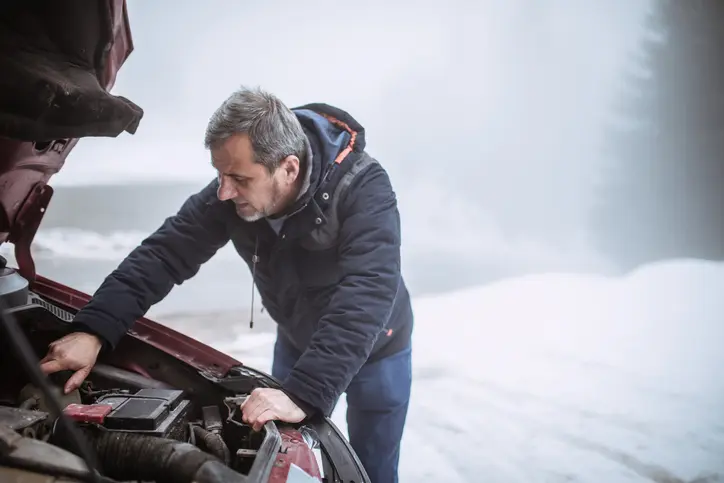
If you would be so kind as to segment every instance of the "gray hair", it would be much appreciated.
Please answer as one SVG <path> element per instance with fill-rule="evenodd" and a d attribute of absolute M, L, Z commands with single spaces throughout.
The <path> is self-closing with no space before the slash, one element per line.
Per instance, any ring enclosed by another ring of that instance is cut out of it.
<path fill-rule="evenodd" d="M 206 130 L 204 146 L 208 149 L 218 146 L 223 141 L 236 134 L 247 134 L 251 142 L 255 157 L 254 161 L 263 165 L 272 173 L 279 165 L 281 160 L 290 155 L 296 155 L 303 164 L 306 160 L 308 141 L 299 121 L 293 112 L 280 100 L 275 96 L 258 88 L 254 89 L 242 87 L 227 98 L 211 117 Z"/>

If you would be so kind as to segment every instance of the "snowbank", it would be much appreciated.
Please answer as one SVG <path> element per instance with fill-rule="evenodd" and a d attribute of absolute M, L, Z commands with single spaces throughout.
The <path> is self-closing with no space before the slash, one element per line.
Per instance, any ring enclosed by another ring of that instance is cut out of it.
<path fill-rule="evenodd" d="M 403 448 L 402 473 L 406 481 L 570 481 L 593 482 L 634 481 L 679 482 L 714 473 L 724 474 L 724 380 L 719 376 L 724 363 L 724 265 L 684 261 L 649 266 L 621 279 L 560 274 L 530 276 L 457 293 L 420 299 L 415 302 L 417 325 L 414 336 L 415 391 Z"/>
<path fill-rule="evenodd" d="M 716 481 L 714 474 L 724 479 L 724 380 L 720 373 L 724 363 L 724 264 L 679 261 L 652 265 L 621 278 L 560 274 L 534 275 L 449 294 L 420 298 L 415 301 L 416 325 L 414 336 L 414 388 L 402 453 L 401 481 L 580 482 L 659 482 Z M 235 342 L 227 340 L 214 345 L 263 370 L 270 370 L 273 335 L 242 333 Z M 344 430 L 346 405 L 342 399 L 332 418 Z"/>

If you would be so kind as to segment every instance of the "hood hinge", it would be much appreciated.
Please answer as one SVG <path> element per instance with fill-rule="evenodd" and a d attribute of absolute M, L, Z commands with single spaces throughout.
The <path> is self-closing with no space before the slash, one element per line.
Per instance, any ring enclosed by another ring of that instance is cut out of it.
<path fill-rule="evenodd" d="M 41 181 L 34 185 L 21 207 L 13 224 L 8 239 L 15 246 L 15 256 L 18 266 L 18 271 L 31 285 L 35 280 L 36 274 L 34 261 L 31 252 L 31 245 L 53 194 L 53 188 Z"/>

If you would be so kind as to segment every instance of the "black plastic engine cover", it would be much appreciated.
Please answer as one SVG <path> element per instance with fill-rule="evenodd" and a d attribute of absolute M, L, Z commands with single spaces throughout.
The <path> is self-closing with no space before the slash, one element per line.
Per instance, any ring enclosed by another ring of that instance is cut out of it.
<path fill-rule="evenodd" d="M 189 401 L 183 399 L 184 394 L 182 390 L 162 389 L 142 389 L 134 394 L 111 394 L 99 397 L 95 404 L 108 404 L 114 409 L 105 417 L 103 425 L 106 429 L 149 434 L 161 437 L 169 437 L 174 438 L 178 436 L 178 432 L 183 430 L 184 417 L 190 408 Z"/>

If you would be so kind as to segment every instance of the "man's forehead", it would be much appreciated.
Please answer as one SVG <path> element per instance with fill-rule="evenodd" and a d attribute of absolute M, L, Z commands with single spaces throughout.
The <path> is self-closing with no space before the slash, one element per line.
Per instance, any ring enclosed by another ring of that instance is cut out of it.
<path fill-rule="evenodd" d="M 254 170 L 254 157 L 250 142 L 248 141 L 248 137 L 239 135 L 234 135 L 210 150 L 212 165 L 220 171 L 228 172 L 232 171 L 237 172 L 245 172 Z"/>
<path fill-rule="evenodd" d="M 255 172 L 253 163 L 246 163 L 242 161 L 232 159 L 224 156 L 216 157 L 212 155 L 211 160 L 211 164 L 214 169 L 223 174 L 234 176 L 253 177 Z"/>

